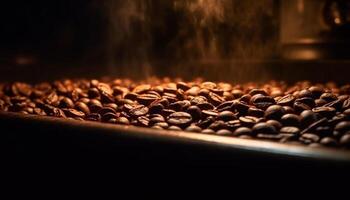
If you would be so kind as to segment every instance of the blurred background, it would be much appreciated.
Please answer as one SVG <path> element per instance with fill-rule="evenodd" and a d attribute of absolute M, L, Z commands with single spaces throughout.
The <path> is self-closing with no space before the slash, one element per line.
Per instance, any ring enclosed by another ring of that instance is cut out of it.
<path fill-rule="evenodd" d="M 311 80 L 315 75 L 315 64 L 322 73 L 315 76 L 320 80 L 331 80 L 329 66 L 341 66 L 334 76 L 347 72 L 349 43 L 347 37 L 349 33 L 350 5 L 348 0 L 244 0 L 128 0 L 54 0 L 50 1 L 38 0 L 33 1 L 16 0 L 3 2 L 0 11 L 1 30 L 0 35 L 0 79 L 5 80 L 27 80 L 32 81 L 66 77 L 94 77 L 106 75 L 123 76 L 134 78 L 146 78 L 153 75 L 161 76 L 174 75 L 189 78 L 201 76 L 216 80 L 264 80 L 272 78 L 287 79 L 291 71 L 297 75 L 292 76 Z"/>

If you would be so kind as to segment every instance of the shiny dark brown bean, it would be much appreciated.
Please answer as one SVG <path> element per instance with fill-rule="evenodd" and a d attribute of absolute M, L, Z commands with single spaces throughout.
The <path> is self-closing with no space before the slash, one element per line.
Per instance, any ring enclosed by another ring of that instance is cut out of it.
<path fill-rule="evenodd" d="M 177 112 L 170 114 L 167 118 L 167 122 L 172 125 L 175 125 L 181 127 L 185 127 L 189 125 L 192 121 L 192 119 L 191 115 L 185 112 Z"/>
<path fill-rule="evenodd" d="M 188 126 L 185 130 L 185 131 L 192 132 L 197 132 L 198 133 L 202 131 L 203 130 L 199 127 L 195 125 L 192 125 Z"/>
<path fill-rule="evenodd" d="M 100 101 L 96 99 L 91 99 L 88 104 L 90 111 L 94 113 L 97 112 L 103 107 Z"/>
<path fill-rule="evenodd" d="M 65 97 L 60 101 L 59 106 L 61 108 L 74 108 L 74 104 L 72 100 L 69 98 Z"/>
<path fill-rule="evenodd" d="M 299 139 L 301 141 L 306 144 L 315 143 L 317 143 L 320 139 L 321 138 L 317 135 L 312 133 L 306 133 L 302 135 Z"/>
<path fill-rule="evenodd" d="M 216 135 L 225 136 L 231 136 L 232 134 L 233 133 L 229 130 L 225 129 L 221 129 L 217 131 L 216 130 Z"/>
<path fill-rule="evenodd" d="M 267 123 L 263 122 L 261 123 L 259 123 L 255 124 L 252 128 L 253 134 L 255 134 L 255 135 L 260 133 L 267 134 L 277 134 L 277 131 L 275 127 Z"/>
<path fill-rule="evenodd" d="M 190 114 L 194 120 L 198 120 L 201 119 L 202 113 L 201 109 L 199 107 L 195 106 L 191 106 L 185 111 Z"/>
<path fill-rule="evenodd" d="M 243 127 L 244 126 L 249 127 L 253 127 L 257 122 L 258 124 L 258 118 L 250 116 L 246 116 L 244 117 L 239 117 L 239 120 Z"/>
<path fill-rule="evenodd" d="M 68 108 L 64 108 L 62 109 L 66 116 L 69 117 L 75 118 L 76 117 L 84 118 L 85 117 L 85 113 L 77 110 L 76 109 Z"/>
<path fill-rule="evenodd" d="M 280 130 L 280 133 L 289 134 L 293 134 L 295 135 L 300 133 L 300 129 L 296 127 L 290 126 L 284 126 L 286 127 L 282 127 Z"/>
<path fill-rule="evenodd" d="M 340 140 L 340 144 L 345 147 L 349 148 L 350 146 L 350 133 L 347 133 L 343 135 Z"/>
<path fill-rule="evenodd" d="M 148 107 L 141 105 L 137 105 L 139 106 L 136 106 L 131 109 L 130 110 L 129 112 L 131 116 L 136 117 L 142 116 L 147 114 L 149 110 Z"/>
<path fill-rule="evenodd" d="M 300 117 L 298 115 L 294 114 L 286 114 L 281 117 L 281 123 L 285 126 L 294 126 L 298 127 L 300 124 Z"/>
<path fill-rule="evenodd" d="M 130 124 L 130 120 L 129 122 L 128 118 L 124 117 L 118 117 L 116 120 L 116 122 L 117 124 L 128 125 Z"/>
<path fill-rule="evenodd" d="M 265 114 L 265 118 L 269 119 L 273 119 L 278 120 L 283 116 L 284 112 L 285 112 L 283 107 L 279 105 L 273 105 L 271 106 L 270 106 L 266 109 Z"/>
<path fill-rule="evenodd" d="M 217 117 L 217 120 L 228 121 L 237 119 L 236 115 L 232 112 L 230 111 L 222 111 L 224 112 L 220 112 Z"/>
<path fill-rule="evenodd" d="M 106 112 L 108 113 L 104 113 L 103 116 L 101 113 L 102 118 L 101 116 L 101 120 L 104 122 L 107 122 L 111 120 L 112 119 L 116 119 L 117 117 L 117 115 L 115 113 L 111 112 Z"/>
<path fill-rule="evenodd" d="M 336 109 L 332 107 L 315 107 L 317 108 L 313 108 L 312 111 L 317 114 L 319 114 L 324 117 L 331 118 L 336 114 Z"/>
<path fill-rule="evenodd" d="M 289 94 L 290 95 L 287 95 L 281 98 L 277 101 L 277 104 L 283 106 L 292 106 L 295 100 L 295 97 L 294 96 Z"/>

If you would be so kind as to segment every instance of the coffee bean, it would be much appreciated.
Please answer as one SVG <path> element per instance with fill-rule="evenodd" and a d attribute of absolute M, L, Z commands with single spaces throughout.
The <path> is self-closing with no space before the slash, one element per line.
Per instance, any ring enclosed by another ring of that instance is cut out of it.
<path fill-rule="evenodd" d="M 88 91 L 88 97 L 93 99 L 97 98 L 96 99 L 100 98 L 100 93 L 98 89 L 96 88 L 90 88 Z"/>
<path fill-rule="evenodd" d="M 146 92 L 150 90 L 151 90 L 151 85 L 147 84 L 141 84 L 143 85 L 138 85 L 138 86 L 134 88 L 132 92 L 134 93 L 141 94 Z"/>
<path fill-rule="evenodd" d="M 324 117 L 331 118 L 336 114 L 336 109 L 332 107 L 315 107 L 317 108 L 313 108 L 312 111 L 317 114 L 319 114 Z"/>
<path fill-rule="evenodd" d="M 234 105 L 237 111 L 242 115 L 243 115 L 248 112 L 249 107 L 250 108 L 246 103 L 242 102 L 238 101 L 240 102 L 235 102 Z"/>
<path fill-rule="evenodd" d="M 265 112 L 265 118 L 270 119 L 275 119 L 277 120 L 281 118 L 284 113 L 284 110 L 282 106 L 278 105 L 273 105 L 269 107 L 268 107 Z"/>
<path fill-rule="evenodd" d="M 285 109 L 285 114 L 294 114 L 295 112 L 293 108 L 289 106 L 283 106 L 284 111 Z"/>
<path fill-rule="evenodd" d="M 306 104 L 299 102 L 296 101 L 293 106 L 294 109 L 296 113 L 300 113 L 306 110 L 311 110 L 311 108 Z"/>
<path fill-rule="evenodd" d="M 230 111 L 222 111 L 224 112 L 220 112 L 217 117 L 217 120 L 228 121 L 237 119 L 236 115 L 232 112 Z"/>
<path fill-rule="evenodd" d="M 136 117 L 142 116 L 147 114 L 149 110 L 148 107 L 141 105 L 137 105 L 139 106 L 136 106 L 131 109 L 130 110 L 129 112 L 131 116 Z"/>
<path fill-rule="evenodd" d="M 315 103 L 314 99 L 309 97 L 302 97 L 304 98 L 299 98 L 294 101 L 300 103 L 301 103 L 306 105 L 311 108 L 315 107 L 316 104 Z"/>
<path fill-rule="evenodd" d="M 74 108 L 74 104 L 72 100 L 69 98 L 65 97 L 60 101 L 59 106 L 61 108 Z"/>
<path fill-rule="evenodd" d="M 183 89 L 181 90 L 186 91 L 190 89 L 190 87 L 187 83 L 183 82 L 178 82 L 177 81 L 176 86 L 178 89 Z"/>
<path fill-rule="evenodd" d="M 298 95 L 299 98 L 307 97 L 311 97 L 312 99 L 313 95 L 312 92 L 310 90 L 306 89 L 302 90 L 301 90 Z"/>
<path fill-rule="evenodd" d="M 328 102 L 334 101 L 337 100 L 337 96 L 331 93 L 323 93 L 320 97 L 320 99 L 322 99 Z"/>
<path fill-rule="evenodd" d="M 158 126 L 162 128 L 163 129 L 167 129 L 169 127 L 168 123 L 164 122 L 158 122 L 154 124 L 154 126 Z"/>
<path fill-rule="evenodd" d="M 313 86 L 308 89 L 311 93 L 313 98 L 315 98 L 315 99 L 320 97 L 324 92 L 324 89 L 321 87 L 317 86 Z"/>
<path fill-rule="evenodd" d="M 338 146 L 338 142 L 333 138 L 329 137 L 325 137 L 320 140 L 320 144 L 324 145 L 325 146 L 334 147 Z"/>
<path fill-rule="evenodd" d="M 215 134 L 215 131 L 211 129 L 205 129 L 201 131 L 201 133 L 208 134 Z"/>
<path fill-rule="evenodd" d="M 68 117 L 73 117 L 71 118 L 79 117 L 83 118 L 85 117 L 85 113 L 71 108 L 65 108 L 61 110 L 65 113 L 65 115 Z"/>
<path fill-rule="evenodd" d="M 350 121 L 343 121 L 341 122 L 340 122 L 334 127 L 335 135 L 336 136 L 338 137 L 339 136 L 343 135 L 345 132 L 350 131 Z"/>
<path fill-rule="evenodd" d="M 216 135 L 224 136 L 228 136 L 232 135 L 232 132 L 229 130 L 225 129 L 221 129 L 217 131 L 216 130 Z"/>
<path fill-rule="evenodd" d="M 320 99 L 316 99 L 315 101 L 315 105 L 316 107 L 320 107 L 326 105 L 328 102 L 326 100 Z"/>
<path fill-rule="evenodd" d="M 118 124 L 129 125 L 130 123 L 128 119 L 129 118 L 123 117 L 119 117 L 117 118 L 116 119 L 116 123 Z"/>
<path fill-rule="evenodd" d="M 287 95 L 281 98 L 277 101 L 277 104 L 283 106 L 292 106 L 295 100 L 295 97 L 294 96 L 289 94 L 290 95 Z"/>
<path fill-rule="evenodd" d="M 259 133 L 268 134 L 276 134 L 277 132 L 274 126 L 271 125 L 267 123 L 263 122 L 261 123 L 255 124 L 252 129 L 253 133 L 254 135 L 255 133 L 255 135 Z"/>
<path fill-rule="evenodd" d="M 96 99 L 91 99 L 88 104 L 90 111 L 94 113 L 98 112 L 102 107 L 102 105 L 100 101 Z"/>
<path fill-rule="evenodd" d="M 265 113 L 263 110 L 257 108 L 251 107 L 248 109 L 247 115 L 257 117 L 257 118 L 262 117 L 266 114 Z"/>
<path fill-rule="evenodd" d="M 252 135 L 252 129 L 251 129 L 247 127 L 239 127 L 241 128 L 237 128 L 233 133 L 234 136 L 251 135 Z"/>
<path fill-rule="evenodd" d="M 350 99 L 348 99 L 344 101 L 342 106 L 342 110 L 350 109 Z"/>
<path fill-rule="evenodd" d="M 185 127 L 189 125 L 192 121 L 192 119 L 191 115 L 185 112 L 177 112 L 170 114 L 167 118 L 167 122 L 172 125 L 175 125 L 181 127 Z"/>
<path fill-rule="evenodd" d="M 246 116 L 244 117 L 239 117 L 239 120 L 243 127 L 244 126 L 249 127 L 253 127 L 257 122 L 258 124 L 258 118 L 250 116 Z"/>
<path fill-rule="evenodd" d="M 318 135 L 310 133 L 306 133 L 302 135 L 299 139 L 301 141 L 306 144 L 314 143 L 318 142 L 320 138 L 319 137 Z"/>
<path fill-rule="evenodd" d="M 310 110 L 306 110 L 304 111 L 300 114 L 301 119 L 300 117 L 301 126 L 303 127 L 306 127 L 311 124 L 317 121 L 317 115 L 313 112 Z"/>
<path fill-rule="evenodd" d="M 158 99 L 160 99 L 160 97 L 156 95 L 152 94 L 141 94 L 143 95 L 138 95 L 136 98 L 137 101 L 141 104 L 145 105 L 149 105 L 153 102 Z"/>
<path fill-rule="evenodd" d="M 294 114 L 286 114 L 281 117 L 281 121 L 284 126 L 294 126 L 298 127 L 300 124 L 300 117 L 298 115 Z"/>
<path fill-rule="evenodd" d="M 215 111 L 211 110 L 203 110 L 202 113 L 202 117 L 206 118 L 209 117 L 217 117 L 218 115 L 219 114 Z"/>
<path fill-rule="evenodd" d="M 284 126 L 286 127 L 282 127 L 280 130 L 280 133 L 287 134 L 291 134 L 295 135 L 300 133 L 300 129 L 296 127 L 292 126 Z"/>
<path fill-rule="evenodd" d="M 200 108 L 196 106 L 191 106 L 187 108 L 186 112 L 190 114 L 194 120 L 198 120 L 201 119 L 202 112 Z"/>
<path fill-rule="evenodd" d="M 222 103 L 216 107 L 216 110 L 220 112 L 225 111 L 234 111 L 234 102 L 232 101 L 226 101 Z"/>
<path fill-rule="evenodd" d="M 214 122 L 210 124 L 208 128 L 209 128 L 215 131 L 222 129 L 224 129 L 228 128 L 226 123 L 225 122 L 220 120 L 221 121 L 214 121 Z"/>
<path fill-rule="evenodd" d="M 107 122 L 111 119 L 116 119 L 117 117 L 117 115 L 115 113 L 111 112 L 106 112 L 108 113 L 104 113 L 103 116 L 101 113 L 102 118 L 101 116 L 101 120 L 104 122 Z"/>
<path fill-rule="evenodd" d="M 181 131 L 182 129 L 180 127 L 173 125 L 169 127 L 168 130 L 177 131 Z"/>
<path fill-rule="evenodd" d="M 350 133 L 347 133 L 343 135 L 340 140 L 340 144 L 344 146 L 345 147 L 349 148 L 350 146 Z"/>
<path fill-rule="evenodd" d="M 266 91 L 262 89 L 252 89 L 249 93 L 249 95 L 254 96 L 254 95 L 259 94 L 266 96 L 268 95 Z"/>
<path fill-rule="evenodd" d="M 102 108 L 97 112 L 102 116 L 107 113 L 112 113 L 116 114 L 116 112 L 113 108 L 109 107 L 104 107 Z"/>
<path fill-rule="evenodd" d="M 188 126 L 185 130 L 185 131 L 192 132 L 197 132 L 198 133 L 202 131 L 203 130 L 199 127 L 195 125 L 192 125 Z"/>
<path fill-rule="evenodd" d="M 269 120 L 265 122 L 275 127 L 276 130 L 280 130 L 282 127 L 282 125 L 279 121 L 275 120 Z"/>

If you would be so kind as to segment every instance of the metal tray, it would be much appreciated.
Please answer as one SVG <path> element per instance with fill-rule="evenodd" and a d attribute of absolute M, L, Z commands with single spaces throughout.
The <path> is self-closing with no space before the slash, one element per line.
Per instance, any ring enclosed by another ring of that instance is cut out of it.
<path fill-rule="evenodd" d="M 69 120 L 50 117 L 46 117 L 5 112 L 0 112 L 0 129 L 3 130 L 1 135 L 7 146 L 7 154 L 12 157 L 30 159 L 55 158 L 59 157 L 82 158 L 104 158 L 143 163 L 147 161 L 153 161 L 176 164 L 180 164 L 233 165 L 244 166 L 254 164 L 274 165 L 276 162 L 288 165 L 292 163 L 306 164 L 315 163 L 328 165 L 333 164 L 344 166 L 350 164 L 350 151 L 340 149 L 322 148 L 312 148 L 303 146 L 250 139 L 243 139 L 178 131 L 170 131 L 130 126 L 124 126 L 95 122 Z"/>

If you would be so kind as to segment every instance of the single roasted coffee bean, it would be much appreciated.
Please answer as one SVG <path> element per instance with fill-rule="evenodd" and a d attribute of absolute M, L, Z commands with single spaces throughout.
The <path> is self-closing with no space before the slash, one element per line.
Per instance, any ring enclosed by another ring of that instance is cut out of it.
<path fill-rule="evenodd" d="M 167 118 L 167 122 L 172 125 L 175 125 L 181 127 L 186 127 L 192 122 L 192 118 L 191 115 L 185 112 L 177 112 L 170 114 Z"/>
<path fill-rule="evenodd" d="M 218 112 L 217 112 L 213 110 L 203 110 L 202 113 L 202 118 L 213 117 L 214 117 L 214 118 L 218 116 Z"/>
<path fill-rule="evenodd" d="M 94 113 L 98 112 L 102 107 L 102 105 L 100 101 L 96 99 L 91 99 L 88 104 L 90 111 Z"/>
<path fill-rule="evenodd" d="M 248 104 L 247 106 L 247 104 L 243 102 L 238 101 L 234 103 L 234 106 L 237 111 L 242 115 L 245 115 L 243 114 L 247 113 L 248 109 L 250 108 Z"/>
<path fill-rule="evenodd" d="M 71 117 L 73 118 L 78 117 L 83 118 L 85 117 L 85 113 L 71 108 L 63 108 L 62 111 L 64 112 L 67 117 Z"/>
<path fill-rule="evenodd" d="M 196 106 L 191 106 L 187 108 L 186 112 L 190 114 L 194 120 L 198 120 L 201 119 L 202 112 L 200 108 Z"/>
<path fill-rule="evenodd" d="M 320 97 L 320 99 L 322 99 L 328 102 L 334 101 L 337 100 L 337 96 L 335 94 L 329 93 L 323 93 Z"/>
<path fill-rule="evenodd" d="M 348 99 L 344 101 L 342 106 L 342 110 L 350 109 L 350 99 Z"/>
<path fill-rule="evenodd" d="M 111 119 L 116 119 L 117 117 L 117 115 L 115 113 L 111 112 L 106 112 L 108 113 L 104 113 L 103 116 L 101 113 L 102 118 L 101 116 L 101 120 L 104 122 L 107 122 Z"/>
<path fill-rule="evenodd" d="M 340 140 L 340 144 L 345 147 L 349 148 L 350 146 L 350 132 L 348 133 L 347 133 L 342 136 Z"/>
<path fill-rule="evenodd" d="M 253 89 L 249 91 L 249 95 L 253 96 L 257 94 L 260 94 L 266 96 L 268 95 L 266 91 L 262 89 Z"/>
<path fill-rule="evenodd" d="M 211 129 L 204 129 L 200 132 L 202 133 L 207 134 L 215 134 L 215 131 Z"/>
<path fill-rule="evenodd" d="M 234 111 L 234 102 L 232 101 L 226 101 L 222 103 L 215 108 L 216 110 L 220 112 L 225 111 Z"/>
<path fill-rule="evenodd" d="M 278 105 L 273 105 L 269 107 L 268 107 L 265 112 L 265 118 L 269 119 L 273 119 L 278 120 L 281 118 L 284 113 L 284 108 L 282 106 Z"/>
<path fill-rule="evenodd" d="M 298 115 L 294 114 L 286 114 L 281 117 L 281 123 L 285 126 L 294 126 L 298 127 L 300 124 L 300 117 Z"/>
<path fill-rule="evenodd" d="M 269 120 L 265 122 L 275 127 L 276 130 L 280 130 L 282 127 L 282 125 L 279 121 L 275 120 Z"/>
<path fill-rule="evenodd" d="M 331 118 L 336 114 L 336 109 L 332 107 L 315 107 L 317 108 L 313 108 L 312 111 L 317 114 L 319 114 L 324 117 Z"/>
<path fill-rule="evenodd" d="M 310 90 L 306 89 L 302 90 L 301 90 L 298 95 L 298 98 L 309 97 L 311 97 L 312 98 L 313 96 L 312 92 Z"/>
<path fill-rule="evenodd" d="M 306 105 L 311 108 L 315 107 L 316 104 L 315 103 L 314 99 L 309 97 L 302 97 L 304 98 L 299 98 L 294 101 L 297 102 L 298 102 Z"/>
<path fill-rule="evenodd" d="M 286 127 L 282 127 L 280 130 L 280 133 L 287 134 L 291 134 L 296 135 L 300 133 L 300 129 L 296 127 L 290 126 L 284 126 Z"/>
<path fill-rule="evenodd" d="M 296 113 L 300 113 L 304 111 L 305 110 L 311 110 L 311 108 L 306 104 L 299 102 L 296 101 L 293 106 L 294 109 Z"/>
<path fill-rule="evenodd" d="M 324 145 L 325 146 L 334 147 L 338 146 L 338 142 L 333 138 L 331 137 L 325 137 L 320 140 L 320 144 Z"/>
<path fill-rule="evenodd" d="M 158 122 L 153 125 L 154 126 L 158 126 L 162 128 L 163 129 L 167 129 L 169 127 L 168 123 L 164 122 Z"/>
<path fill-rule="evenodd" d="M 338 100 L 333 101 L 328 103 L 322 106 L 325 107 L 331 107 L 337 110 L 341 110 L 342 108 L 343 101 L 342 103 L 342 101 L 338 99 Z"/>
<path fill-rule="evenodd" d="M 338 136 L 342 136 L 345 132 L 350 131 L 350 121 L 341 121 L 343 122 L 339 122 L 334 128 L 334 132 L 335 136 L 340 137 Z"/>
<path fill-rule="evenodd" d="M 306 144 L 315 143 L 319 141 L 320 139 L 318 135 L 311 133 L 306 133 L 302 135 L 299 139 L 301 141 Z"/>
<path fill-rule="evenodd" d="M 168 130 L 177 131 L 181 131 L 182 129 L 180 127 L 173 125 L 169 127 Z"/>
<path fill-rule="evenodd" d="M 294 100 L 295 102 L 295 97 L 293 95 L 289 94 L 281 98 L 277 101 L 277 104 L 283 106 L 293 106 Z"/>
<path fill-rule="evenodd" d="M 304 111 L 300 114 L 300 118 L 301 126 L 305 128 L 306 127 L 311 124 L 317 121 L 317 115 L 313 112 L 310 110 L 306 110 Z"/>
<path fill-rule="evenodd" d="M 252 129 L 254 135 L 255 133 L 255 135 L 259 133 L 268 134 L 277 134 L 277 131 L 275 127 L 267 123 L 263 122 L 262 123 L 258 123 L 253 126 Z"/>
<path fill-rule="evenodd" d="M 232 132 L 229 130 L 225 129 L 221 129 L 217 131 L 216 130 L 216 135 L 224 136 L 228 136 L 232 135 Z"/>
<path fill-rule="evenodd" d="M 237 119 L 236 115 L 232 112 L 230 111 L 222 111 L 224 112 L 220 112 L 217 117 L 217 120 L 228 121 Z"/>
<path fill-rule="evenodd" d="M 316 128 L 314 132 L 316 133 L 321 137 L 331 136 L 332 135 L 332 131 L 333 131 L 331 127 L 329 126 L 320 126 Z"/>
<path fill-rule="evenodd" d="M 192 132 L 197 132 L 198 133 L 202 131 L 203 130 L 199 127 L 195 125 L 192 125 L 188 126 L 185 130 L 185 131 Z"/>
<path fill-rule="evenodd" d="M 116 123 L 118 124 L 129 125 L 130 124 L 130 120 L 129 122 L 128 118 L 124 117 L 120 117 L 116 118 Z"/>
<path fill-rule="evenodd" d="M 258 124 L 259 119 L 255 117 L 250 116 L 247 116 L 243 117 L 239 117 L 239 120 L 243 127 L 244 126 L 249 127 L 253 127 L 257 122 Z"/>
<path fill-rule="evenodd" d="M 264 116 L 265 114 L 266 113 L 262 110 L 257 108 L 251 107 L 248 109 L 247 115 L 252 116 L 259 118 Z"/>
<path fill-rule="evenodd" d="M 252 129 L 247 127 L 239 127 L 241 128 L 237 128 L 233 133 L 233 135 L 239 137 L 237 136 L 246 135 L 252 135 Z"/>
<path fill-rule="evenodd" d="M 289 106 L 283 106 L 284 110 L 285 110 L 285 114 L 294 114 L 295 112 L 293 108 Z"/>
<path fill-rule="evenodd" d="M 138 105 L 136 106 L 131 109 L 130 110 L 129 112 L 131 116 L 136 117 L 142 116 L 147 114 L 149 110 L 148 107 L 142 105 Z"/>
<path fill-rule="evenodd" d="M 324 92 L 324 89 L 321 87 L 317 86 L 313 86 L 308 89 L 311 93 L 313 98 L 316 99 L 320 97 Z"/>
<path fill-rule="evenodd" d="M 215 131 L 222 129 L 226 129 L 228 128 L 226 123 L 224 121 L 218 120 L 220 121 L 214 121 L 214 122 L 210 124 L 208 128 L 209 128 Z"/>
<path fill-rule="evenodd" d="M 140 94 L 142 95 L 138 95 L 136 98 L 137 101 L 141 104 L 145 105 L 149 105 L 153 102 L 158 99 L 160 99 L 160 97 L 156 95 L 152 94 Z"/>

